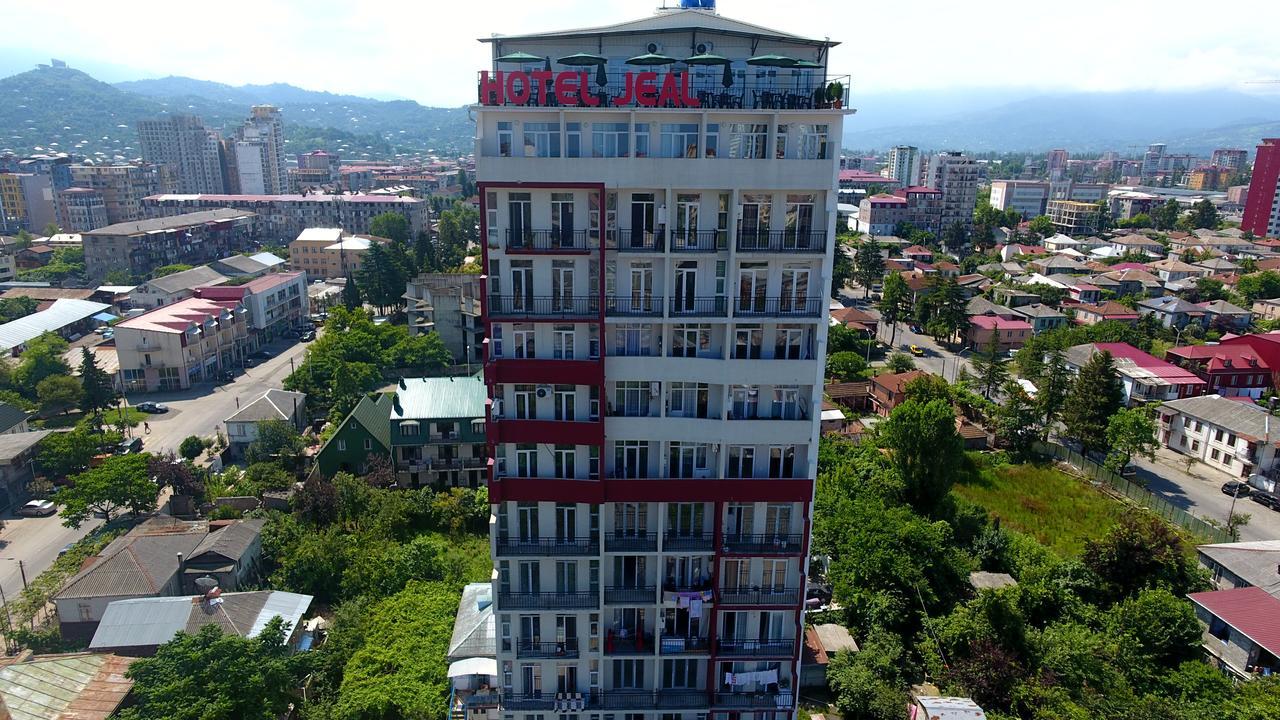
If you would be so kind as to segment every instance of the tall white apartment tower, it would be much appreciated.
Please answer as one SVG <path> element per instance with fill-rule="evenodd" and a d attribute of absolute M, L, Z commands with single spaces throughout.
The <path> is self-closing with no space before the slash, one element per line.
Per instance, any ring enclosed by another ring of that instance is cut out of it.
<path fill-rule="evenodd" d="M 261 105 L 252 107 L 250 116 L 238 131 L 236 141 L 233 145 L 240 192 L 246 194 L 286 194 L 289 190 L 287 167 L 284 150 L 283 126 L 280 111 L 272 105 Z"/>
<path fill-rule="evenodd" d="M 493 64 L 478 74 L 476 153 L 485 271 L 481 290 L 490 421 L 493 581 L 499 698 L 475 696 L 471 703 L 494 703 L 503 719 L 779 720 L 795 717 L 827 327 L 840 143 L 849 82 L 827 72 L 829 41 L 810 39 L 729 19 L 707 10 L 681 9 L 607 27 L 489 38 Z"/>
<path fill-rule="evenodd" d="M 943 232 L 954 223 L 959 222 L 967 228 L 972 227 L 974 211 L 976 204 L 979 168 L 975 160 L 958 152 L 942 152 L 930 157 L 925 176 L 925 185 L 942 193 L 942 209 L 939 227 Z"/>
<path fill-rule="evenodd" d="M 180 114 L 138 121 L 137 126 L 142 157 L 147 161 L 171 166 L 176 174 L 179 192 L 186 194 L 221 194 L 227 191 L 220 154 L 220 139 L 217 133 L 204 126 L 199 117 Z"/>
<path fill-rule="evenodd" d="M 921 174 L 921 158 L 919 148 L 914 146 L 895 146 L 889 150 L 886 169 L 888 173 L 888 179 L 898 181 L 904 188 L 919 185 Z"/>

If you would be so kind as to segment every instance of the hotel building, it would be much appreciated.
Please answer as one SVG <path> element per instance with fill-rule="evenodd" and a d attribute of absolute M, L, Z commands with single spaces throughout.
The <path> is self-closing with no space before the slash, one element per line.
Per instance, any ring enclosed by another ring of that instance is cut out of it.
<path fill-rule="evenodd" d="M 826 339 L 846 77 L 837 82 L 825 68 L 832 41 L 808 39 L 729 19 L 709 10 L 680 9 L 608 27 L 489 38 L 494 64 L 479 75 L 476 152 L 485 274 L 481 283 L 488 417 L 498 695 L 473 695 L 471 710 L 487 702 L 506 720 L 559 716 L 581 720 L 781 720 L 795 717 Z"/>

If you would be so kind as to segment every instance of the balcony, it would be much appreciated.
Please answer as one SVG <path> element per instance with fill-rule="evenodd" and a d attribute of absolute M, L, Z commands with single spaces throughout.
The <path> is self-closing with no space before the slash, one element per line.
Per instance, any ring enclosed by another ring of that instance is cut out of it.
<path fill-rule="evenodd" d="M 804 536 L 799 534 L 787 534 L 783 535 L 769 534 L 725 534 L 722 540 L 724 552 L 728 554 L 739 555 L 798 555 L 802 552 Z"/>
<path fill-rule="evenodd" d="M 615 297 L 606 297 L 606 315 L 617 317 L 655 317 L 662 315 L 662 298 L 658 296 L 630 297 Z"/>
<path fill-rule="evenodd" d="M 462 698 L 461 701 L 467 708 L 481 708 L 498 707 L 501 703 L 502 697 L 499 693 L 492 691 L 486 692 L 477 692 Z"/>
<path fill-rule="evenodd" d="M 736 247 L 739 252 L 800 253 L 825 254 L 827 236 L 825 232 L 808 232 L 792 230 L 780 232 L 758 232 L 742 231 L 738 233 Z"/>
<path fill-rule="evenodd" d="M 588 232 L 584 230 L 558 229 L 544 230 L 521 230 L 509 229 L 506 231 L 507 241 L 506 248 L 508 252 L 519 253 L 527 253 L 538 252 L 571 254 L 588 252 L 592 249 Z"/>
<path fill-rule="evenodd" d="M 792 694 L 788 691 L 775 693 L 760 692 L 756 693 L 744 692 L 716 692 L 714 699 L 714 707 L 718 709 L 730 709 L 753 708 L 789 709 L 793 707 L 794 701 Z"/>
<path fill-rule="evenodd" d="M 717 595 L 717 602 L 723 606 L 747 606 L 780 605 L 794 606 L 800 603 L 800 591 L 796 588 L 763 589 L 733 588 L 721 588 Z"/>
<path fill-rule="evenodd" d="M 796 644 L 791 640 L 747 640 L 723 639 L 716 642 L 716 655 L 723 657 L 793 657 Z"/>
<path fill-rule="evenodd" d="M 516 647 L 516 656 L 520 659 L 575 659 L 579 657 L 579 647 L 577 638 L 572 638 L 557 642 L 544 642 L 520 641 Z"/>
<path fill-rule="evenodd" d="M 696 552 L 711 552 L 714 547 L 713 533 L 673 534 L 664 535 L 663 550 L 671 552 L 681 552 L 685 551 Z"/>
<path fill-rule="evenodd" d="M 710 641 L 704 637 L 696 637 L 662 636 L 659 642 L 659 650 L 661 655 L 690 654 L 708 654 L 710 650 Z"/>
<path fill-rule="evenodd" d="M 652 655 L 655 650 L 653 633 L 637 633 L 631 632 L 625 637 L 616 634 L 611 629 L 606 636 L 604 643 L 604 654 L 609 655 Z"/>
<path fill-rule="evenodd" d="M 510 319 L 541 318 L 565 320 L 570 319 L 593 320 L 599 316 L 599 298 L 595 296 L 530 296 L 490 295 L 488 299 L 488 314 L 491 319 Z"/>
<path fill-rule="evenodd" d="M 557 592 L 530 592 L 500 591 L 498 595 L 498 609 L 503 610 L 549 610 L 572 609 L 597 609 L 599 605 L 598 593 L 592 591 L 584 592 L 575 591 Z"/>
<path fill-rule="evenodd" d="M 647 605 L 656 604 L 656 587 L 652 586 L 631 587 L 625 586 L 611 586 L 605 588 L 604 601 L 606 605 Z"/>
<path fill-rule="evenodd" d="M 673 709 L 708 709 L 709 701 L 706 691 L 700 690 L 674 689 L 650 690 L 610 689 L 604 691 L 598 696 L 592 696 L 598 701 L 598 705 L 591 705 L 592 709 L 616 710 Z"/>
<path fill-rule="evenodd" d="M 670 315 L 677 317 L 725 317 L 727 308 L 727 298 L 710 296 L 708 297 L 675 297 L 670 299 Z"/>
<path fill-rule="evenodd" d="M 672 233 L 670 244 L 670 250 L 674 253 L 712 253 L 727 250 L 726 232 L 717 230 L 703 231 L 685 231 L 677 230 Z"/>
<path fill-rule="evenodd" d="M 621 253 L 649 253 L 662 252 L 665 245 L 662 234 L 651 231 L 622 229 L 610 234 L 617 240 L 609 245 Z"/>
<path fill-rule="evenodd" d="M 605 552 L 655 552 L 657 548 L 657 537 L 655 533 L 644 532 L 640 533 L 621 533 L 616 532 L 605 535 Z"/>
<path fill-rule="evenodd" d="M 780 296 L 768 297 L 758 296 L 756 297 L 739 297 L 735 299 L 734 312 L 736 317 L 799 317 L 816 318 L 820 316 L 826 300 L 819 297 L 806 297 Z"/>
<path fill-rule="evenodd" d="M 523 539 L 500 536 L 497 542 L 497 552 L 499 556 L 532 556 L 539 557 L 562 556 L 589 556 L 599 554 L 599 542 L 592 538 L 527 538 Z"/>

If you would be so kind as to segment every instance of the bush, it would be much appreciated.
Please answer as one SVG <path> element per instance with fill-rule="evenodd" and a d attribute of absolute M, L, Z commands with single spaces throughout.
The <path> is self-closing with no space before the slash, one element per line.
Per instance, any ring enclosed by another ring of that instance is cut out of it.
<path fill-rule="evenodd" d="M 201 455 L 207 446 L 206 442 L 197 436 L 192 435 L 185 438 L 181 443 L 179 447 L 179 452 L 180 456 L 188 460 L 194 460 Z"/>

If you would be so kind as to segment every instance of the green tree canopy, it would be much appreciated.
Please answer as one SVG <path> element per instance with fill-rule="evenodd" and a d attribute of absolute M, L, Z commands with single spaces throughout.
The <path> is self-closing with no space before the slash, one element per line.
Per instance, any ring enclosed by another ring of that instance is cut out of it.
<path fill-rule="evenodd" d="M 859 353 L 847 351 L 827 354 L 826 374 L 829 379 L 840 381 L 849 381 L 857 379 L 866 371 L 867 365 L 864 358 Z"/>
<path fill-rule="evenodd" d="M 408 241 L 410 232 L 408 221 L 403 214 L 396 212 L 384 212 L 375 216 L 370 220 L 369 229 L 369 234 L 379 237 L 387 238 L 398 244 L 402 244 Z"/>
<path fill-rule="evenodd" d="M 1085 566 L 1103 582 L 1095 590 L 1105 602 L 1116 602 L 1149 588 L 1164 588 L 1178 595 L 1201 589 L 1205 583 L 1204 576 L 1188 553 L 1184 542 L 1174 529 L 1158 517 L 1134 510 L 1126 514 L 1101 540 L 1087 542 L 1082 560 Z"/>
<path fill-rule="evenodd" d="M 889 344 L 892 346 L 896 337 L 897 322 L 907 318 L 911 312 L 911 294 L 910 290 L 901 274 L 895 272 L 886 276 L 883 285 L 882 297 L 878 304 L 882 320 L 889 325 L 891 333 Z"/>
<path fill-rule="evenodd" d="M 1280 272 L 1273 270 L 1266 270 L 1260 272 L 1243 275 L 1238 281 L 1236 289 L 1245 299 L 1251 303 L 1261 299 L 1268 299 L 1280 297 Z"/>
<path fill-rule="evenodd" d="M 1056 233 L 1056 228 L 1051 220 L 1048 216 L 1043 215 L 1032 218 L 1028 223 L 1028 229 L 1033 235 L 1039 239 L 1050 237 Z"/>
<path fill-rule="evenodd" d="M 950 403 L 942 400 L 933 400 L 926 403 L 908 400 L 894 408 L 889 418 L 877 426 L 880 439 L 889 450 L 895 467 L 904 484 L 907 501 L 923 513 L 929 511 L 947 495 L 954 480 L 956 469 L 963 465 L 963 445 L 955 426 L 955 413 Z"/>
<path fill-rule="evenodd" d="M 120 436 L 113 434 L 100 436 L 85 428 L 78 427 L 70 431 L 53 433 L 42 439 L 37 452 L 37 463 L 44 472 L 55 478 L 65 477 L 88 468 L 94 455 L 98 453 L 100 446 L 116 440 Z"/>
<path fill-rule="evenodd" d="M 301 436 L 292 423 L 278 419 L 269 419 L 257 423 L 257 438 L 245 448 L 245 458 L 248 463 L 277 462 L 284 467 L 295 467 L 304 445 Z"/>
<path fill-rule="evenodd" d="M 1135 454 L 1154 459 L 1154 451 L 1157 446 L 1156 437 L 1156 426 L 1146 408 L 1121 408 L 1109 418 L 1106 433 L 1111 445 L 1110 451 L 1106 463 L 1109 468 L 1118 471 L 1125 467 Z"/>
<path fill-rule="evenodd" d="M 1062 416 L 1067 436 L 1081 443 L 1086 452 L 1096 451 L 1105 453 L 1110 447 L 1110 441 L 1107 435 L 1107 429 L 1111 416 L 1119 410 L 1123 401 L 1123 392 L 1120 380 L 1109 352 L 1103 351 L 1093 355 L 1081 370 L 1065 399 Z"/>
<path fill-rule="evenodd" d="M 881 247 L 874 236 L 868 236 L 856 249 L 853 264 L 853 276 L 864 289 L 864 298 L 869 292 L 871 287 L 882 279 L 885 274 L 885 263 Z"/>
<path fill-rule="evenodd" d="M 148 466 L 152 456 L 145 453 L 110 456 L 100 464 L 71 477 L 71 484 L 57 491 L 53 499 L 62 506 L 63 525 L 77 528 L 93 514 L 104 514 L 109 520 L 115 513 L 126 509 L 135 515 L 155 509 L 158 489 L 151 479 Z"/>
<path fill-rule="evenodd" d="M 33 398 L 39 382 L 52 375 L 69 375 L 70 369 L 63 358 L 68 348 L 68 343 L 56 334 L 47 332 L 27 342 L 21 357 L 21 361 L 13 373 L 13 381 L 17 387 L 26 389 L 24 393 Z"/>
<path fill-rule="evenodd" d="M 79 404 L 84 394 L 80 381 L 73 377 L 66 375 L 52 375 L 40 381 L 36 387 L 37 398 L 40 405 L 41 413 L 47 416 L 63 413 Z"/>
<path fill-rule="evenodd" d="M 81 402 L 81 409 L 87 414 L 102 412 L 112 406 L 117 398 L 117 394 L 110 375 L 98 366 L 95 355 L 86 347 L 82 349 L 80 369 L 80 380 L 83 390 Z"/>

